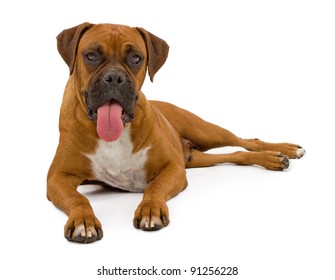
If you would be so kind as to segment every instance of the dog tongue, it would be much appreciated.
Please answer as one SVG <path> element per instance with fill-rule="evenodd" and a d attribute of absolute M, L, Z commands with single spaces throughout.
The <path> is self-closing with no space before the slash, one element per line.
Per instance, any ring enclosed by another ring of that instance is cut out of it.
<path fill-rule="evenodd" d="M 117 140 L 121 136 L 123 129 L 123 123 L 121 117 L 123 109 L 120 104 L 114 101 L 108 101 L 98 109 L 97 114 L 97 132 L 100 138 L 105 141 L 109 142 Z"/>

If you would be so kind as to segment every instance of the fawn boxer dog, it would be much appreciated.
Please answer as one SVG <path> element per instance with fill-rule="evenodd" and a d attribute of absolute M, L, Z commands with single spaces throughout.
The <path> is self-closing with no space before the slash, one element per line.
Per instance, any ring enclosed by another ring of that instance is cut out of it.
<path fill-rule="evenodd" d="M 255 139 L 242 139 L 225 129 L 205 121 L 190 112 L 168 103 L 155 101 L 148 101 L 141 90 L 147 71 L 151 81 L 167 59 L 169 47 L 165 41 L 142 28 L 135 28 L 121 25 L 84 23 L 63 31 L 57 37 L 58 51 L 70 69 L 70 76 L 65 89 L 60 114 L 59 124 L 60 136 L 58 148 L 48 173 L 47 184 L 47 197 L 69 216 L 63 233 L 69 241 L 88 243 L 101 239 L 103 235 L 101 223 L 97 219 L 87 198 L 77 191 L 78 186 L 85 182 L 97 182 L 132 192 L 144 192 L 143 198 L 134 214 L 133 224 L 136 228 L 149 231 L 161 229 L 169 224 L 169 215 L 166 201 L 186 189 L 187 183 L 185 168 L 210 166 L 227 162 L 245 165 L 256 164 L 270 170 L 283 170 L 289 166 L 289 159 L 302 157 L 305 151 L 298 145 L 286 143 L 271 144 Z M 223 146 L 239 146 L 248 150 L 225 154 L 206 154 L 206 150 Z"/>

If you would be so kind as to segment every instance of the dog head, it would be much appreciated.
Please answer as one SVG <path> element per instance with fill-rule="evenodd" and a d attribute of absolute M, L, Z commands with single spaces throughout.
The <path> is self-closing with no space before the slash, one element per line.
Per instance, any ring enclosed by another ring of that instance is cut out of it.
<path fill-rule="evenodd" d="M 133 119 L 136 102 L 140 93 L 147 71 L 152 82 L 156 73 L 166 61 L 169 47 L 166 42 L 142 28 L 134 28 L 121 25 L 84 23 L 61 32 L 57 37 L 57 45 L 60 54 L 69 67 L 71 75 L 75 75 L 76 87 L 86 106 L 87 115 L 90 120 L 97 121 L 97 132 L 102 139 L 108 141 L 115 141 L 121 134 L 124 126 Z"/>

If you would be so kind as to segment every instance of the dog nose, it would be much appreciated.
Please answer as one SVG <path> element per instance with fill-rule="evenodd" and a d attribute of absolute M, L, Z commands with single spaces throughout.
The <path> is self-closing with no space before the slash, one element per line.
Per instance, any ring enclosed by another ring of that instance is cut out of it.
<path fill-rule="evenodd" d="M 120 86 L 121 85 L 125 82 L 126 78 L 125 74 L 120 71 L 114 70 L 110 71 L 109 71 L 103 75 L 103 80 L 107 83 L 116 87 Z"/>

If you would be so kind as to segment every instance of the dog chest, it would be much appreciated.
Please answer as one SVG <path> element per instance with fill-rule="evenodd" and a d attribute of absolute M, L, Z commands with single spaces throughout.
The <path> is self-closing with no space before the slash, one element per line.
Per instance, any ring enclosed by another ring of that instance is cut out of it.
<path fill-rule="evenodd" d="M 111 142 L 106 142 L 100 139 L 95 153 L 87 155 L 91 162 L 93 173 L 96 178 L 95 179 L 103 182 L 114 187 L 133 192 L 143 192 L 147 184 L 146 179 L 145 166 L 148 156 L 149 146 L 133 154 L 133 147 L 128 128 L 123 131 L 121 136 L 118 140 Z"/>

